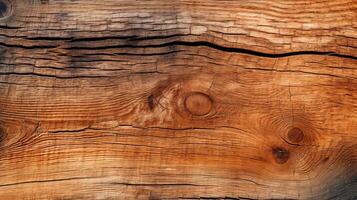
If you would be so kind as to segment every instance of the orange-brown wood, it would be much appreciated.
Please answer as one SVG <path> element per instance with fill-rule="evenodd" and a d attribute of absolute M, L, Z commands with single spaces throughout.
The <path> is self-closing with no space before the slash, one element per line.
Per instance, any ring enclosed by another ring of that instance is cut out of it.
<path fill-rule="evenodd" d="M 242 1 L 190 0 L 171 1 L 167 0 L 134 1 L 128 0 L 0 0 L 0 199 L 252 199 L 357 199 L 357 2 L 353 0 L 323 0 L 319 1 L 295 0 Z"/>

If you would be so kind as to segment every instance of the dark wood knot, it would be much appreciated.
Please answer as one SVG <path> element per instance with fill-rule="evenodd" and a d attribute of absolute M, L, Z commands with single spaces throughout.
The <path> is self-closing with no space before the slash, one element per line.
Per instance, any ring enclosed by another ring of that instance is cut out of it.
<path fill-rule="evenodd" d="M 212 99 L 207 95 L 203 93 L 199 92 L 194 92 L 187 96 L 184 103 L 185 107 L 192 115 L 201 116 L 206 115 L 211 111 L 213 103 Z"/>
<path fill-rule="evenodd" d="M 275 159 L 275 161 L 279 164 L 283 164 L 287 162 L 290 156 L 290 154 L 288 150 L 282 147 L 276 147 L 272 149 L 272 153 Z"/>
<path fill-rule="evenodd" d="M 287 137 L 290 142 L 294 143 L 298 143 L 302 141 L 304 137 L 304 134 L 302 130 L 298 128 L 295 127 L 293 128 L 288 132 Z"/>
<path fill-rule="evenodd" d="M 11 5 L 9 1 L 7 0 L 0 0 L 0 18 L 4 18 L 10 15 L 11 13 Z"/>
<path fill-rule="evenodd" d="M 149 97 L 148 95 L 147 102 L 150 109 L 151 111 L 154 107 L 155 99 L 153 95 L 150 95 Z"/>
<path fill-rule="evenodd" d="M 5 140 L 6 136 L 5 131 L 4 133 L 3 129 L 0 128 L 0 144 Z"/>
<path fill-rule="evenodd" d="M 49 2 L 49 0 L 40 0 L 41 4 L 48 4 Z"/>

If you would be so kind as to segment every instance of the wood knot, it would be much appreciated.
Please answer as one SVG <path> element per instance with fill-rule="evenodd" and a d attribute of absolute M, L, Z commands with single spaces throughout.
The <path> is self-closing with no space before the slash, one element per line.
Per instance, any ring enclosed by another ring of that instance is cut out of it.
<path fill-rule="evenodd" d="M 192 115 L 201 116 L 208 114 L 211 111 L 213 103 L 212 99 L 207 95 L 203 93 L 199 92 L 194 92 L 187 96 L 184 103 L 185 107 Z"/>
<path fill-rule="evenodd" d="M 288 132 L 287 136 L 289 141 L 293 143 L 298 143 L 302 141 L 304 137 L 304 134 L 302 130 L 298 128 L 295 127 L 293 128 Z"/>
<path fill-rule="evenodd" d="M 150 95 L 149 97 L 148 95 L 147 102 L 150 109 L 151 111 L 154 107 L 154 103 L 155 99 L 153 95 Z"/>
<path fill-rule="evenodd" d="M 12 10 L 11 7 L 11 5 L 9 1 L 7 0 L 0 0 L 0 18 L 4 18 L 10 15 Z"/>
<path fill-rule="evenodd" d="M 0 128 L 0 144 L 5 140 L 6 136 L 5 132 Z"/>
<path fill-rule="evenodd" d="M 283 164 L 287 162 L 290 156 L 290 155 L 289 151 L 284 148 L 280 147 L 277 147 L 272 149 L 272 153 L 274 157 L 276 162 L 279 164 Z"/>
<path fill-rule="evenodd" d="M 329 159 L 328 155 L 327 157 L 323 158 L 322 163 L 326 163 Z"/>

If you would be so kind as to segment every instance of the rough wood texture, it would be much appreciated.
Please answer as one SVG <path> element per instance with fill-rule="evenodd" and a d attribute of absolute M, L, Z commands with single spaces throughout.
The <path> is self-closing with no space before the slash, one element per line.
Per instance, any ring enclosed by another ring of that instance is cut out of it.
<path fill-rule="evenodd" d="M 0 199 L 244 199 L 357 199 L 357 2 L 353 0 L 275 0 L 257 1 L 180 0 L 176 1 L 162 0 L 143 1 L 119 0 L 0 0 Z"/>

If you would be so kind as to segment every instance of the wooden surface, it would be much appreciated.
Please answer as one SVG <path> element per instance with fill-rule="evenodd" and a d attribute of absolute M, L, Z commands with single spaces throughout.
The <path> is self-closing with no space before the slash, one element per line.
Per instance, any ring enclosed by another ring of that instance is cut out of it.
<path fill-rule="evenodd" d="M 357 199 L 357 2 L 353 0 L 242 0 L 238 1 L 218 0 L 148 0 L 0 0 L 0 199 L 248 199 Z"/>

